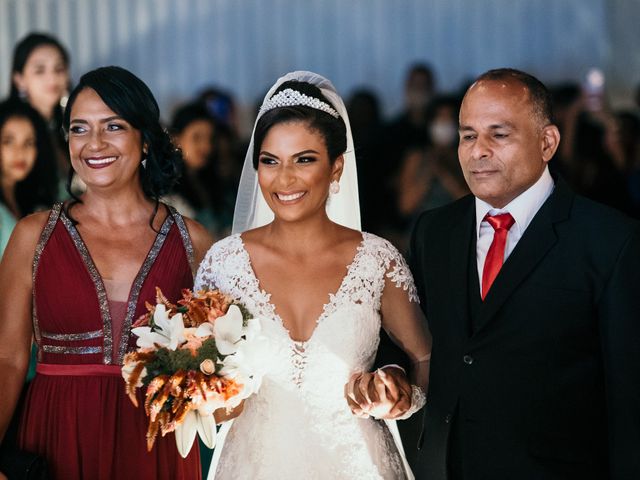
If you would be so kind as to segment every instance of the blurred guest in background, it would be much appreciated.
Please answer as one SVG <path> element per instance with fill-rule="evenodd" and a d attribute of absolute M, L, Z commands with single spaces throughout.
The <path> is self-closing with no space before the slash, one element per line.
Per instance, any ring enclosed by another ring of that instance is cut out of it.
<path fill-rule="evenodd" d="M 371 232 L 379 230 L 381 226 L 379 212 L 385 208 L 383 204 L 388 203 L 389 199 L 380 194 L 379 186 L 381 182 L 379 173 L 381 167 L 380 163 L 385 160 L 379 154 L 380 142 L 380 136 L 382 132 L 382 122 L 378 97 L 373 91 L 366 89 L 359 89 L 354 92 L 347 103 L 347 107 L 351 124 L 358 171 L 358 186 L 359 190 L 361 218 L 363 229 Z"/>
<path fill-rule="evenodd" d="M 402 154 L 404 149 L 423 145 L 428 141 L 426 128 L 427 122 L 427 108 L 435 92 L 435 84 L 434 75 L 431 67 L 425 64 L 415 64 L 410 68 L 406 78 L 405 87 L 405 110 L 388 125 L 388 134 L 394 146 L 400 148 Z"/>
<path fill-rule="evenodd" d="M 619 127 L 618 136 L 625 162 L 624 169 L 627 191 L 626 191 L 628 203 L 627 212 L 636 218 L 640 218 L 640 117 L 629 111 L 622 111 L 615 114 Z"/>
<path fill-rule="evenodd" d="M 55 166 L 52 162 L 53 151 L 46 126 L 37 111 L 26 104 L 9 101 L 0 105 L 0 254 L 2 254 L 17 220 L 28 214 L 51 205 L 56 200 L 57 186 Z"/>
<path fill-rule="evenodd" d="M 226 126 L 235 131 L 238 131 L 236 106 L 232 96 L 228 93 L 216 87 L 208 87 L 201 92 L 198 97 L 198 101 L 204 104 L 204 105 L 217 124 Z"/>
<path fill-rule="evenodd" d="M 427 110 L 427 132 L 429 141 L 426 147 L 409 151 L 403 160 L 397 180 L 397 189 L 398 211 L 407 226 L 407 236 L 413 222 L 421 212 L 444 205 L 469 193 L 458 160 L 457 152 L 458 136 L 458 119 L 459 101 L 456 97 L 441 96 L 433 99 Z"/>
<path fill-rule="evenodd" d="M 230 234 L 236 197 L 242 164 L 240 154 L 242 146 L 236 130 L 222 124 L 218 124 L 216 129 L 214 150 L 207 174 L 210 182 L 208 189 L 211 196 L 211 203 L 216 219 L 217 230 L 216 237 L 222 238 Z"/>
<path fill-rule="evenodd" d="M 212 234 L 216 233 L 218 227 L 212 206 L 211 191 L 217 187 L 210 182 L 207 173 L 211 172 L 211 158 L 214 147 L 214 137 L 216 128 L 214 120 L 207 109 L 202 103 L 197 102 L 182 106 L 175 112 L 171 125 L 171 131 L 174 142 L 182 151 L 184 166 L 183 174 L 173 191 L 165 200 L 172 205 L 183 215 L 195 219 L 206 227 Z"/>
<path fill-rule="evenodd" d="M 217 226 L 216 237 L 221 238 L 230 234 L 236 195 L 244 153 L 246 145 L 240 138 L 236 103 L 232 95 L 216 87 L 209 87 L 200 93 L 198 100 L 203 103 L 214 120 L 216 128 L 212 158 L 206 173 L 212 186 L 216 188 L 208 187 L 212 198 L 212 206 L 215 212 Z"/>
<path fill-rule="evenodd" d="M 560 145 L 557 167 L 576 192 L 592 199 L 629 213 L 631 204 L 626 180 L 628 160 L 622 143 L 619 120 L 606 104 L 603 91 L 597 95 L 582 90 L 578 93 L 569 94 L 554 103 L 562 105 L 558 122 L 563 139 Z"/>
<path fill-rule="evenodd" d="M 26 102 L 39 112 L 46 123 L 52 138 L 52 143 L 56 154 L 48 160 L 57 162 L 57 168 L 60 173 L 60 178 L 65 178 L 70 169 L 68 159 L 67 147 L 62 128 L 62 122 L 63 110 L 67 101 L 70 84 L 69 68 L 70 64 L 70 58 L 66 49 L 57 39 L 50 35 L 42 33 L 30 33 L 19 42 L 14 48 L 12 65 L 10 99 Z M 65 196 L 61 190 L 60 195 Z"/>
<path fill-rule="evenodd" d="M 394 200 L 382 203 L 381 208 L 378 212 L 379 222 L 379 228 L 377 232 L 401 248 L 405 229 L 397 208 L 396 193 L 397 178 L 404 158 L 409 150 L 424 149 L 428 143 L 427 123 L 426 110 L 435 90 L 435 84 L 433 72 L 428 65 L 420 63 L 410 67 L 407 74 L 405 84 L 405 108 L 398 116 L 385 126 L 383 133 L 380 154 L 384 160 L 380 162 L 378 174 L 378 194 L 383 198 Z"/>

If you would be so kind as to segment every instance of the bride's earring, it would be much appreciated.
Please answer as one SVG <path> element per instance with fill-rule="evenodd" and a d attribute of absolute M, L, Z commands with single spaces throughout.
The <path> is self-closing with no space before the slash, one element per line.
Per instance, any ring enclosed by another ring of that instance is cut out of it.
<path fill-rule="evenodd" d="M 142 157 L 141 166 L 144 168 L 146 168 L 147 164 L 147 150 L 146 145 L 143 149 L 143 153 Z"/>
<path fill-rule="evenodd" d="M 333 180 L 330 184 L 330 186 L 329 190 L 331 194 L 335 195 L 339 193 L 340 191 L 340 185 L 337 180 Z"/>

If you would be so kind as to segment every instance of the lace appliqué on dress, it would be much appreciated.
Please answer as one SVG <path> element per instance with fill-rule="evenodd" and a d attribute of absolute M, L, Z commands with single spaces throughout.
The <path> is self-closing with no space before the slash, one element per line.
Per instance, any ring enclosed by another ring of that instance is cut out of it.
<path fill-rule="evenodd" d="M 265 375 L 260 391 L 246 401 L 243 413 L 233 422 L 222 450 L 215 474 L 215 479 L 256 478 L 298 479 L 302 476 L 311 479 L 406 479 L 402 458 L 385 423 L 372 419 L 361 419 L 353 416 L 344 397 L 344 387 L 353 372 L 371 370 L 379 342 L 381 296 L 389 280 L 398 288 L 406 292 L 411 301 L 417 301 L 416 289 L 405 261 L 390 242 L 363 232 L 363 239 L 339 288 L 324 307 L 311 338 L 304 342 L 293 341 L 270 301 L 270 295 L 261 289 L 240 236 L 234 235 L 216 243 L 201 264 L 196 277 L 195 288 L 217 288 L 244 304 L 253 315 L 263 320 L 262 333 L 269 338 L 276 360 L 274 370 Z"/>

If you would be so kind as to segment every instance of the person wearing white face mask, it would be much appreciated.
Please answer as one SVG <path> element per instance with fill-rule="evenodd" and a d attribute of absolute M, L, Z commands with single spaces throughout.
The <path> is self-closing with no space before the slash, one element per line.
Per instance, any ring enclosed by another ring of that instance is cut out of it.
<path fill-rule="evenodd" d="M 403 159 L 397 179 L 398 210 L 408 224 L 412 223 L 413 219 L 423 211 L 446 204 L 469 193 L 457 160 L 457 116 L 459 101 L 455 97 L 441 96 L 434 99 L 427 109 L 427 128 L 429 143 L 426 148 L 411 150 Z"/>

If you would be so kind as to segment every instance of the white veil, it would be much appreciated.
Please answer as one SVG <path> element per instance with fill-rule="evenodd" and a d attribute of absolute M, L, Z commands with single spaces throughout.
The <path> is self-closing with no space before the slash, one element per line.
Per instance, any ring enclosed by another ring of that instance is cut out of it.
<path fill-rule="evenodd" d="M 305 71 L 295 71 L 280 77 L 267 93 L 263 101 L 268 100 L 282 83 L 291 80 L 305 81 L 319 88 L 324 96 L 338 113 L 346 125 L 347 139 L 347 149 L 343 156 L 344 160 L 343 172 L 340 181 L 340 192 L 336 194 L 331 194 L 327 204 L 327 214 L 332 221 L 353 229 L 361 230 L 359 202 L 355 155 L 352 134 L 346 108 L 343 101 L 329 80 L 316 73 Z M 246 155 L 238 190 L 233 220 L 232 233 L 240 233 L 266 224 L 274 220 L 274 215 L 264 199 L 258 184 L 257 173 L 253 166 L 253 155 L 254 151 L 253 136 L 255 129 L 255 123 L 254 128 Z M 256 124 L 260 117 L 260 113 L 256 120 Z"/>

